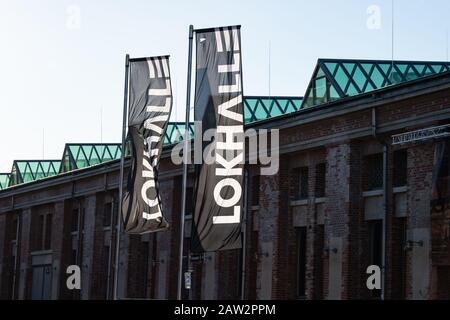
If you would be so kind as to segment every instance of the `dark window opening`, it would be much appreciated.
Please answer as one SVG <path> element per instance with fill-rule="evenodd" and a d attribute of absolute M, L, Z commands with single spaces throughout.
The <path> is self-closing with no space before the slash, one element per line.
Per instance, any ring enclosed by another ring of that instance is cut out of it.
<path fill-rule="evenodd" d="M 324 295 L 323 291 L 324 283 L 324 264 L 323 255 L 325 244 L 325 231 L 323 223 L 322 225 L 317 225 L 316 234 L 315 248 L 314 271 L 314 298 L 317 300 L 322 300 Z"/>
<path fill-rule="evenodd" d="M 79 223 L 79 212 L 78 208 L 72 210 L 71 225 L 71 232 L 76 232 L 78 231 Z"/>
<path fill-rule="evenodd" d="M 13 219 L 12 234 L 12 238 L 13 240 L 17 239 L 18 233 L 18 217 L 17 217 Z"/>
<path fill-rule="evenodd" d="M 308 167 L 302 167 L 298 169 L 298 175 L 299 183 L 298 198 L 300 199 L 304 199 L 308 198 Z"/>
<path fill-rule="evenodd" d="M 48 250 L 51 249 L 52 222 L 52 216 L 54 215 L 50 214 L 40 214 L 36 217 L 37 219 L 36 225 L 33 226 L 32 237 L 33 241 L 32 246 L 32 251 Z"/>
<path fill-rule="evenodd" d="M 297 235 L 297 297 L 301 297 L 305 296 L 306 292 L 306 231 L 307 233 L 306 227 L 296 227 Z"/>
<path fill-rule="evenodd" d="M 84 222 L 85 212 L 86 212 L 84 207 L 82 207 L 80 213 L 80 225 L 79 223 L 80 228 L 79 233 L 80 231 L 82 235 L 84 231 Z"/>
<path fill-rule="evenodd" d="M 39 250 L 43 250 L 43 235 L 44 229 L 45 215 L 39 215 L 38 219 L 38 223 L 36 233 L 36 239 L 34 243 L 35 243 L 34 250 L 38 251 Z"/>
<path fill-rule="evenodd" d="M 437 269 L 437 299 L 442 300 L 449 300 L 450 298 L 450 267 L 448 266 L 438 266 Z"/>
<path fill-rule="evenodd" d="M 77 265 L 78 263 L 77 255 L 77 251 L 76 249 L 72 249 L 71 252 L 71 264 L 73 265 Z"/>
<path fill-rule="evenodd" d="M 381 189 L 383 186 L 383 156 L 382 152 L 377 154 L 369 155 L 364 157 L 364 169 L 363 173 L 364 189 L 366 191 Z"/>
<path fill-rule="evenodd" d="M 195 209 L 194 205 L 194 201 L 193 196 L 194 198 L 194 192 L 193 187 L 187 187 L 186 192 L 186 214 L 189 215 L 193 214 Z"/>
<path fill-rule="evenodd" d="M 44 250 L 48 250 L 51 249 L 51 245 L 52 229 L 52 219 L 53 215 L 51 214 L 47 214 L 46 217 L 45 235 L 44 242 Z"/>
<path fill-rule="evenodd" d="M 325 197 L 326 177 L 326 163 L 321 163 L 316 165 L 316 169 L 315 190 L 315 197 Z"/>
<path fill-rule="evenodd" d="M 406 186 L 407 184 L 407 150 L 403 149 L 404 150 L 399 150 L 394 152 L 393 155 L 393 166 L 394 164 L 393 173 L 393 186 L 396 187 Z"/>
<path fill-rule="evenodd" d="M 442 157 L 442 161 L 438 161 L 441 159 L 436 160 L 440 163 L 436 163 L 437 168 L 439 168 L 438 172 L 433 173 L 433 174 L 437 174 L 436 179 L 437 179 L 436 184 L 436 189 L 437 193 L 436 196 L 438 198 L 444 197 L 444 199 L 449 192 L 448 190 L 449 186 L 449 148 L 450 147 L 446 146 L 443 151 Z"/>
<path fill-rule="evenodd" d="M 10 249 L 11 261 L 14 262 L 15 256 L 16 258 L 17 248 L 16 241 L 14 240 L 12 241 L 11 241 L 10 245 Z M 12 266 L 14 266 L 13 262 L 11 265 Z"/>
<path fill-rule="evenodd" d="M 382 268 L 382 246 L 383 242 L 382 235 L 382 230 L 383 226 L 382 224 L 382 220 L 374 220 L 368 222 L 369 226 L 369 265 L 376 265 Z M 375 289 L 370 290 L 373 298 L 379 298 L 381 295 L 381 290 Z"/>
<path fill-rule="evenodd" d="M 444 148 L 444 150 L 442 162 L 442 166 L 438 175 L 440 177 L 448 177 L 449 175 L 449 148 L 448 146 Z"/>
<path fill-rule="evenodd" d="M 112 203 L 110 202 L 106 202 L 104 206 L 103 221 L 103 225 L 104 227 L 108 227 L 111 226 L 112 210 Z"/>

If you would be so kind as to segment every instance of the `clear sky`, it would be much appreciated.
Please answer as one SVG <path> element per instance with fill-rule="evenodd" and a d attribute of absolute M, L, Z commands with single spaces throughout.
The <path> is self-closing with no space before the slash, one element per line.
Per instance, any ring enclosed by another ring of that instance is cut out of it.
<path fill-rule="evenodd" d="M 125 53 L 134 57 L 170 54 L 175 106 L 171 120 L 183 120 L 186 89 L 188 26 L 192 24 L 197 28 L 242 24 L 244 95 L 269 95 L 269 42 L 271 50 L 270 95 L 303 95 L 317 59 L 321 57 L 338 58 L 391 59 L 391 0 L 285 0 L 269 1 L 237 0 L 216 1 L 182 0 L 112 1 L 52 0 L 29 1 L 17 0 L 0 0 L 0 172 L 10 172 L 13 159 L 42 159 L 44 135 L 44 158 L 60 160 L 65 142 L 120 142 L 121 132 Z M 447 58 L 450 0 L 394 0 L 395 59 L 445 61 Z"/>

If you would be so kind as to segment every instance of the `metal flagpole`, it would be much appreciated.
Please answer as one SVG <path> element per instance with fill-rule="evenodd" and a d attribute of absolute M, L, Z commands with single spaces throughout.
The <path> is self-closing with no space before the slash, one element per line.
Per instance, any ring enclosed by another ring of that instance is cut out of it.
<path fill-rule="evenodd" d="M 242 235 L 242 264 L 241 269 L 242 267 L 241 274 L 241 300 L 245 300 L 245 292 L 246 270 L 246 254 L 247 232 L 247 221 L 248 199 L 248 170 L 245 166 L 245 149 L 244 152 L 244 183 L 243 206 L 243 219 L 241 229 Z M 269 39 L 269 97 L 271 94 L 270 82 L 271 77 L 270 73 L 271 67 L 271 43 Z M 242 49 L 241 40 L 239 36 L 239 47 Z M 243 77 L 242 69 L 241 71 L 241 77 Z M 243 139 L 245 146 L 245 135 Z M 244 94 L 242 88 L 242 96 Z M 244 115 L 244 108 L 242 112 Z"/>
<path fill-rule="evenodd" d="M 389 76 L 389 81 L 390 79 L 392 83 L 393 81 L 392 77 L 394 66 L 394 13 L 394 0 L 391 0 L 391 9 L 392 13 L 391 28 L 391 68 Z"/>
<path fill-rule="evenodd" d="M 242 249 L 241 284 L 241 300 L 245 300 L 245 286 L 246 266 L 246 241 L 247 229 L 246 231 L 247 225 L 247 206 L 248 198 L 247 200 L 248 188 L 248 172 L 245 168 L 244 171 L 244 192 L 243 207 L 244 213 L 243 211 L 242 232 Z"/>
<path fill-rule="evenodd" d="M 125 75 L 124 96 L 123 119 L 122 135 L 121 154 L 120 169 L 119 188 L 118 211 L 116 225 L 116 244 L 114 278 L 114 282 L 113 299 L 118 301 L 118 276 L 119 264 L 120 242 L 122 215 L 122 198 L 123 176 L 124 169 L 125 147 L 126 118 L 127 116 L 128 89 L 129 65 L 129 56 L 130 55 L 126 54 L 125 65 Z"/>
<path fill-rule="evenodd" d="M 183 264 L 183 256 L 185 220 L 186 198 L 186 188 L 187 184 L 188 164 L 188 150 L 190 141 L 189 138 L 189 130 L 190 108 L 191 79 L 192 57 L 193 28 L 193 25 L 189 25 L 189 38 L 188 61 L 187 84 L 186 105 L 185 128 L 185 136 L 183 154 L 183 166 L 182 189 L 182 206 L 180 224 L 179 256 L 178 283 L 177 300 L 181 300 L 182 286 Z"/>

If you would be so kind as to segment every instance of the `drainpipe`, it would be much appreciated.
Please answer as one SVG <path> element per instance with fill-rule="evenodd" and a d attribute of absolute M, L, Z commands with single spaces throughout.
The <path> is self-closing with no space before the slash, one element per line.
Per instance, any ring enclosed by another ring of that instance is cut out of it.
<path fill-rule="evenodd" d="M 372 111 L 371 124 L 372 134 L 375 139 L 379 140 L 377 134 L 377 127 L 376 116 L 376 112 L 375 108 L 372 108 L 371 111 Z"/>
<path fill-rule="evenodd" d="M 114 210 L 116 202 L 116 200 L 114 196 L 112 196 L 111 199 L 111 206 L 110 215 L 111 213 L 110 222 L 110 234 L 109 241 L 108 262 L 107 279 L 106 300 L 110 300 L 110 293 L 111 273 L 112 252 L 113 239 L 114 217 Z"/>
<path fill-rule="evenodd" d="M 386 295 L 386 290 L 388 282 L 387 280 L 388 258 L 388 233 L 389 203 L 389 197 L 388 199 L 389 191 L 388 183 L 389 179 L 388 167 L 389 161 L 389 143 L 378 135 L 377 131 L 376 112 L 375 108 L 372 108 L 372 133 L 374 137 L 383 147 L 383 211 L 382 245 L 382 250 L 381 281 L 382 285 L 381 290 L 381 299 L 385 301 Z"/>
<path fill-rule="evenodd" d="M 15 246 L 14 251 L 15 249 L 14 266 L 13 276 L 12 285 L 12 293 L 11 297 L 13 301 L 15 298 L 16 291 L 17 273 L 20 269 L 20 266 L 18 266 L 19 261 L 20 243 L 21 219 L 21 215 L 17 213 L 17 222 L 16 231 Z"/>
<path fill-rule="evenodd" d="M 389 192 L 388 183 L 388 174 L 389 152 L 389 144 L 384 141 L 383 144 L 383 207 L 384 211 L 383 224 L 383 243 L 382 266 L 382 288 L 381 297 L 384 301 L 386 297 L 386 291 L 388 283 L 387 279 L 388 269 L 388 263 L 387 265 L 388 257 L 388 235 L 389 219 L 388 210 L 389 206 L 388 199 Z"/>

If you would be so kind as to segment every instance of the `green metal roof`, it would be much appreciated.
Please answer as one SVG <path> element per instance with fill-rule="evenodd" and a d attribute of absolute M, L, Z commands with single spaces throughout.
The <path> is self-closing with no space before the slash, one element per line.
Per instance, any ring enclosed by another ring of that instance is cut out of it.
<path fill-rule="evenodd" d="M 10 173 L 0 173 L 0 190 L 7 188 L 9 184 L 10 177 Z"/>
<path fill-rule="evenodd" d="M 185 123 L 183 122 L 170 122 L 167 127 L 165 135 L 163 144 L 166 145 L 170 145 L 175 144 L 181 141 L 182 141 L 183 136 L 185 131 Z M 190 138 L 193 138 L 194 132 L 194 127 L 193 123 L 190 123 L 189 128 L 189 132 Z"/>
<path fill-rule="evenodd" d="M 245 124 L 253 123 L 259 121 L 298 111 L 298 110 L 337 100 L 342 98 L 372 91 L 392 85 L 443 72 L 450 70 L 450 62 L 427 62 L 368 60 L 330 59 L 319 59 L 315 68 L 304 97 L 291 97 L 275 96 L 271 97 L 257 96 L 244 96 L 244 118 Z M 71 143 L 65 145 L 62 160 L 15 160 L 10 174 L 0 173 L 0 190 L 7 187 L 55 175 L 61 173 L 83 168 L 113 160 L 120 159 L 122 146 L 118 143 L 95 143 L 91 144 L 81 143 Z M 185 126 L 184 122 L 170 122 L 164 138 L 164 145 L 172 145 L 181 141 Z M 194 129 L 193 124 L 190 124 L 190 137 L 193 137 Z"/>
<path fill-rule="evenodd" d="M 272 97 L 246 96 L 244 99 L 244 113 L 245 123 L 247 124 L 258 121 L 297 111 L 301 108 L 303 97 L 284 97 L 280 96 Z"/>
<path fill-rule="evenodd" d="M 413 80 L 422 77 L 443 72 L 450 70 L 450 62 L 426 62 L 371 60 L 327 59 L 319 59 L 308 87 L 303 101 L 302 108 L 310 107 L 342 98 L 368 92 L 396 84 Z"/>
<path fill-rule="evenodd" d="M 247 124 L 285 114 L 297 111 L 300 109 L 302 102 L 302 97 L 283 97 L 279 96 L 275 97 L 253 96 L 248 96 L 244 98 L 244 122 Z M 182 140 L 185 130 L 185 122 L 169 122 L 164 139 L 164 145 L 169 145 L 177 143 Z M 191 139 L 194 134 L 194 124 L 190 123 L 189 129 Z"/>
<path fill-rule="evenodd" d="M 60 171 L 61 172 L 66 172 L 91 166 L 117 159 L 120 159 L 121 155 L 121 144 L 117 143 L 93 143 L 89 144 L 83 143 L 69 143 L 65 145 Z"/>
<path fill-rule="evenodd" d="M 60 169 L 61 161 L 59 160 L 14 160 L 10 177 L 9 186 L 11 186 L 36 180 L 52 176 L 58 174 Z"/>

